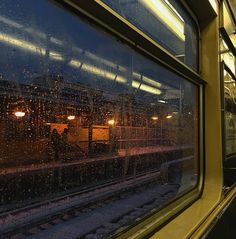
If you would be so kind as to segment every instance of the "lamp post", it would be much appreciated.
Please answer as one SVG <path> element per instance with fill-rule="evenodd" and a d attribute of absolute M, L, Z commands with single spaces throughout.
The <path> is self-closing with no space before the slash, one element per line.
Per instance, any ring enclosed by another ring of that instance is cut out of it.
<path fill-rule="evenodd" d="M 108 119 L 109 131 L 109 144 L 110 142 L 109 148 L 109 152 L 112 152 L 114 148 L 115 142 L 115 137 L 114 133 L 115 133 L 114 131 L 115 121 L 114 119 L 110 119 L 109 121 Z"/>

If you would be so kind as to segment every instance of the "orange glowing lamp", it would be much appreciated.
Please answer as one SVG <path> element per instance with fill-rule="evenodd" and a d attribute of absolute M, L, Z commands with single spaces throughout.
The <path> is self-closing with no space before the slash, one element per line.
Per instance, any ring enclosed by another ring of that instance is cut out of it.
<path fill-rule="evenodd" d="M 114 119 L 110 119 L 109 121 L 108 119 L 108 124 L 112 126 L 115 124 L 115 120 Z"/>

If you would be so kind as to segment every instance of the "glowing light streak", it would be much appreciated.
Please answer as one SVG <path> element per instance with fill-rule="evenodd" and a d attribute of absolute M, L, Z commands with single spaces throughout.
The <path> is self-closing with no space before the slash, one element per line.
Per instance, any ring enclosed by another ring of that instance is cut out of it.
<path fill-rule="evenodd" d="M 145 7 L 162 21 L 173 33 L 183 41 L 185 41 L 184 28 L 184 21 L 182 18 L 170 3 L 166 0 L 165 1 L 161 0 L 140 0 Z"/>

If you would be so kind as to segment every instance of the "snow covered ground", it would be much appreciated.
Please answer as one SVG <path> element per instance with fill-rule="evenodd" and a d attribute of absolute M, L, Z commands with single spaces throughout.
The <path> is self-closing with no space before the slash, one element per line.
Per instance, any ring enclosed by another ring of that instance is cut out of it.
<path fill-rule="evenodd" d="M 172 185 L 164 186 L 157 185 L 149 189 L 133 194 L 110 203 L 103 206 L 99 208 L 89 211 L 82 212 L 76 217 L 72 219 L 54 226 L 50 227 L 46 230 L 42 230 L 37 233 L 27 237 L 31 239 L 74 239 L 82 237 L 87 239 L 92 238 L 99 238 L 104 237 L 120 227 L 129 225 L 136 220 L 144 214 L 152 209 L 157 208 L 161 206 L 171 198 L 175 197 L 177 190 L 176 185 Z"/>

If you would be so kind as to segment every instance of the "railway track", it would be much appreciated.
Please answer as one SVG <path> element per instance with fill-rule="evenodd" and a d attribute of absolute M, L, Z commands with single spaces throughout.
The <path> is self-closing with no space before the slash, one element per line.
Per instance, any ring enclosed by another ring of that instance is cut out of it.
<path fill-rule="evenodd" d="M 76 217 L 83 212 L 88 212 L 104 206 L 105 205 L 120 199 L 141 190 L 145 189 L 150 185 L 160 183 L 159 170 L 154 170 L 145 174 L 143 173 L 134 177 L 125 178 L 109 182 L 105 184 L 88 188 L 79 192 L 56 198 L 52 200 L 49 200 L 22 208 L 14 210 L 15 211 L 6 212 L 0 215 L 0 222 L 1 226 L 0 233 L 0 238 L 24 238 L 42 231 Z"/>

